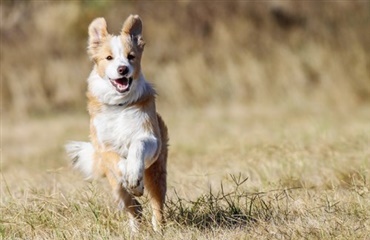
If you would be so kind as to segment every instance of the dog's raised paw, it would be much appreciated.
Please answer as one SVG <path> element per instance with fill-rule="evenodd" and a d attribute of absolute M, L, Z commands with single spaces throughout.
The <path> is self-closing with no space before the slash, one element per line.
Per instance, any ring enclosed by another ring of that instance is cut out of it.
<path fill-rule="evenodd" d="M 121 160 L 119 163 L 119 167 L 122 173 L 122 186 L 131 194 L 138 197 L 143 195 L 144 191 L 144 183 L 143 174 L 141 170 L 139 169 L 127 169 L 126 162 Z"/>
<path fill-rule="evenodd" d="M 126 176 L 123 177 L 122 184 L 125 189 L 130 193 L 135 196 L 142 196 L 144 192 L 144 184 L 143 177 L 141 176 L 135 177 L 126 175 Z"/>

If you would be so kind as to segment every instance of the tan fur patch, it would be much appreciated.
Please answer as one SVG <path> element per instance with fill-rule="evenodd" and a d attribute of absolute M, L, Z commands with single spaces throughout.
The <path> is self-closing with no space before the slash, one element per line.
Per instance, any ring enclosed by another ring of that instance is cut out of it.
<path fill-rule="evenodd" d="M 107 67 L 109 63 L 109 59 L 108 61 L 107 58 L 108 56 L 112 56 L 113 53 L 112 53 L 110 45 L 110 41 L 112 37 L 110 34 L 106 39 L 101 45 L 96 52 L 92 57 L 93 61 L 96 63 L 98 75 L 103 78 L 105 74 L 105 70 Z"/>
<path fill-rule="evenodd" d="M 128 57 L 129 54 L 133 55 L 135 57 L 132 63 L 134 67 L 135 71 L 134 69 L 133 78 L 137 80 L 141 71 L 141 61 L 143 50 L 143 48 L 140 48 L 135 41 L 134 37 L 127 34 L 121 34 L 121 38 L 122 44 L 124 47 L 124 51 L 125 57 Z"/>
<path fill-rule="evenodd" d="M 87 93 L 88 103 L 88 109 L 90 116 L 90 139 L 93 146 L 97 151 L 96 153 L 98 153 L 101 151 L 101 147 L 99 143 L 98 144 L 97 133 L 95 127 L 93 123 L 94 119 L 98 113 L 100 113 L 103 105 L 98 99 L 89 92 Z M 98 161 L 99 156 L 95 156 L 95 161 Z"/>
<path fill-rule="evenodd" d="M 101 111 L 103 104 L 99 101 L 97 97 L 93 95 L 89 92 L 87 92 L 88 104 L 88 110 L 90 114 L 91 117 L 95 117 L 97 113 L 99 113 Z"/>
<path fill-rule="evenodd" d="M 123 46 L 125 46 L 125 52 L 126 56 L 131 53 L 135 56 L 133 65 L 135 70 L 133 74 L 133 78 L 136 79 L 138 78 L 141 70 L 141 65 L 140 65 L 142 54 L 144 47 L 145 43 L 142 37 L 142 21 L 138 15 L 130 15 L 126 20 L 123 25 L 121 33 L 121 37 Z"/>

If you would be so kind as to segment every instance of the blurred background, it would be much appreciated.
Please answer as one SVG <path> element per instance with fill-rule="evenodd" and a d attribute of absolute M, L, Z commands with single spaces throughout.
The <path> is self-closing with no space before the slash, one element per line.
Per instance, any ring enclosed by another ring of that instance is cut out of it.
<path fill-rule="evenodd" d="M 233 105 L 245 106 L 254 104 L 308 106 L 347 110 L 370 102 L 370 1 L 218 1 L 213 3 L 198 1 L 46 1 L 7 0 L 1 2 L 1 72 L 1 105 L 2 117 L 19 118 L 62 112 L 85 111 L 86 78 L 93 67 L 86 53 L 87 27 L 94 18 L 101 16 L 106 18 L 110 33 L 118 34 L 125 19 L 131 13 L 139 14 L 144 21 L 144 38 L 147 43 L 143 59 L 143 70 L 148 80 L 154 83 L 159 93 L 159 105 L 166 109 L 177 108 L 202 107 L 212 105 L 222 107 Z"/>
<path fill-rule="evenodd" d="M 238 239 L 247 232 L 242 228 L 229 229 L 234 235 L 217 235 L 222 229 L 210 226 L 210 235 L 203 238 L 189 225 L 176 224 L 173 216 L 188 216 L 177 197 L 191 201 L 190 211 L 204 220 L 204 214 L 195 207 L 208 201 L 213 213 L 215 193 L 243 193 L 247 198 L 233 197 L 232 216 L 225 216 L 228 222 L 236 215 L 234 209 L 243 209 L 250 202 L 245 212 L 253 215 L 250 234 L 245 239 L 303 238 L 330 239 L 334 236 L 349 239 L 369 239 L 370 118 L 370 0 L 326 0 L 170 1 L 34 0 L 0 0 L 0 78 L 1 82 L 0 155 L 0 238 L 29 239 L 58 239 L 95 238 L 110 239 L 125 231 L 126 222 L 110 214 L 116 208 L 108 186 L 94 183 L 87 184 L 77 171 L 72 171 L 63 147 L 68 140 L 88 141 L 89 118 L 86 108 L 86 80 L 93 66 L 86 53 L 89 23 L 96 17 L 106 17 L 109 33 L 119 34 L 123 23 L 129 14 L 139 14 L 143 20 L 145 47 L 142 66 L 146 78 L 155 85 L 158 93 L 157 108 L 168 126 L 170 138 L 167 199 L 178 203 L 166 212 L 171 215 L 167 239 Z M 247 180 L 243 188 L 236 187 L 232 176 Z M 254 192 L 269 194 L 249 195 Z"/>

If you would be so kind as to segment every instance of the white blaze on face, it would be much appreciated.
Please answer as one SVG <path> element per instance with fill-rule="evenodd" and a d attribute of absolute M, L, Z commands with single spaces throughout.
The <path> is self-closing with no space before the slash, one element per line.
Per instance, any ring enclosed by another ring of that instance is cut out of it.
<path fill-rule="evenodd" d="M 126 77 L 130 77 L 133 73 L 133 68 L 125 55 L 124 47 L 123 47 L 121 38 L 118 36 L 113 36 L 111 39 L 110 43 L 111 49 L 113 56 L 112 55 L 113 58 L 106 68 L 106 75 L 110 80 L 117 79 L 122 77 L 118 72 L 117 70 L 119 66 L 127 66 L 129 70 L 129 72 L 126 76 Z"/>

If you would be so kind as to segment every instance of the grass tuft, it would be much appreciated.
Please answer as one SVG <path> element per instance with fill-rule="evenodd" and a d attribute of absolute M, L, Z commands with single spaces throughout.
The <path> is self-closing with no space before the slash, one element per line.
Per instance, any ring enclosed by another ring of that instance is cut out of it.
<path fill-rule="evenodd" d="M 225 192 L 222 181 L 220 185 L 220 189 L 216 192 L 210 188 L 208 193 L 203 194 L 194 200 L 190 200 L 180 196 L 175 190 L 175 197 L 168 200 L 166 204 L 167 210 L 167 218 L 180 226 L 186 226 L 195 227 L 202 230 L 222 227 L 223 228 L 237 228 L 250 225 L 259 221 L 268 221 L 273 218 L 274 212 L 271 200 L 268 199 L 268 195 L 274 192 L 274 199 L 277 203 L 289 197 L 287 192 L 294 189 L 281 189 L 268 192 L 255 192 L 253 193 L 243 190 L 243 187 L 249 178 L 242 178 L 240 173 L 239 175 L 230 175 L 233 183 L 233 189 Z M 284 215 L 287 216 L 286 209 Z"/>

